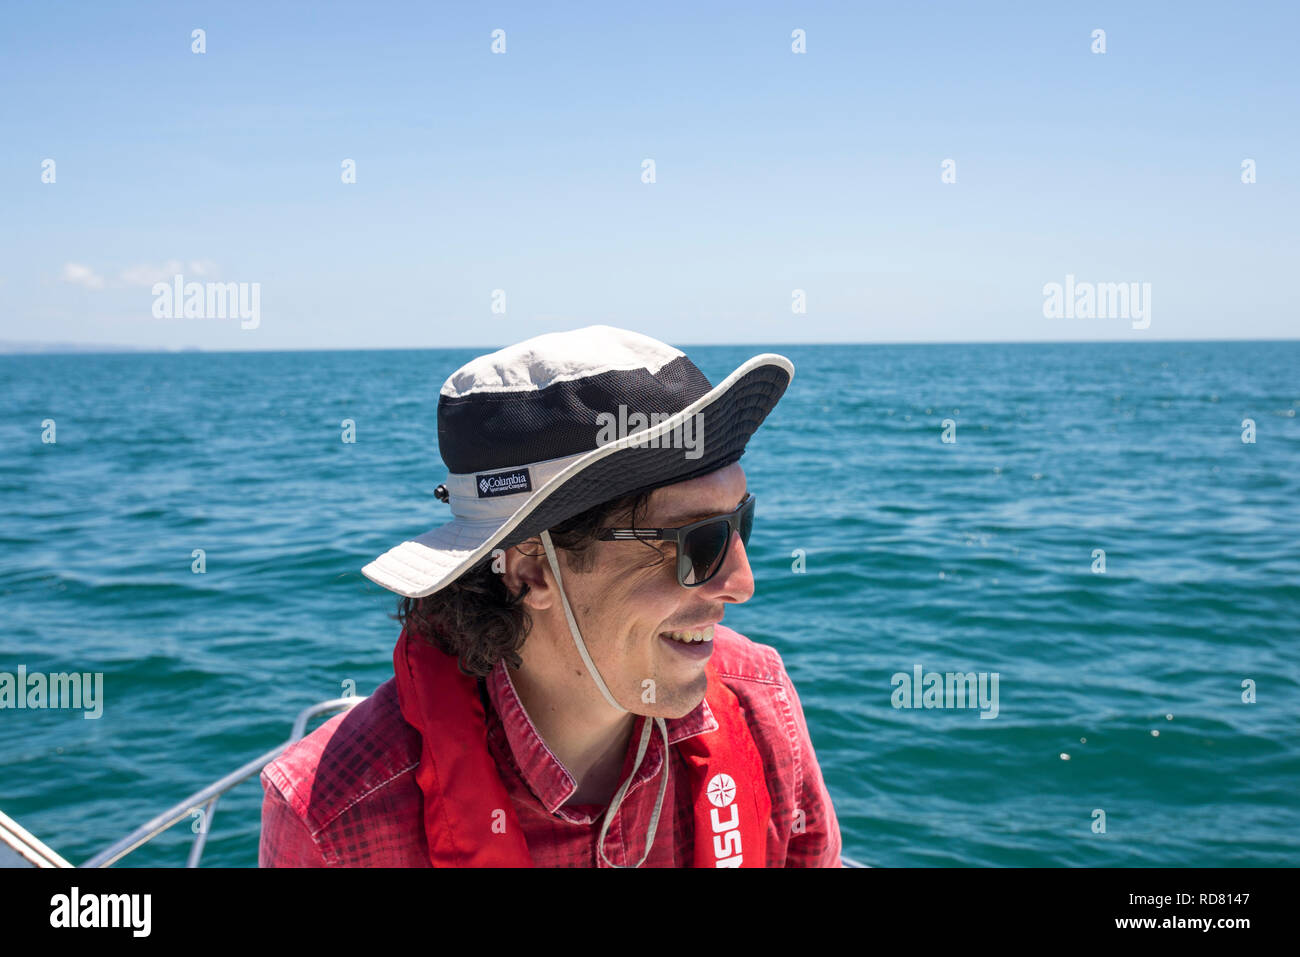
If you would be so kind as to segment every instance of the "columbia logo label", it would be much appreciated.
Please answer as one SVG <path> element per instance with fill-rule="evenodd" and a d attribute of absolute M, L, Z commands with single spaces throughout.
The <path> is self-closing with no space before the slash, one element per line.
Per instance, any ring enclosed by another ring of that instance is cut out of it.
<path fill-rule="evenodd" d="M 529 470 L 525 468 L 511 471 L 484 475 L 476 475 L 476 480 L 478 491 L 478 497 L 482 498 L 528 492 L 533 491 Z"/>
<path fill-rule="evenodd" d="M 715 867 L 740 867 L 743 859 L 741 833 L 739 829 L 739 808 L 734 805 L 737 789 L 736 781 L 729 775 L 721 772 L 711 778 L 706 789 L 706 796 L 713 806 L 710 810 L 710 817 L 713 834 L 713 846 L 716 860 Z M 719 811 L 724 808 L 730 808 L 729 814 L 725 819 Z"/>

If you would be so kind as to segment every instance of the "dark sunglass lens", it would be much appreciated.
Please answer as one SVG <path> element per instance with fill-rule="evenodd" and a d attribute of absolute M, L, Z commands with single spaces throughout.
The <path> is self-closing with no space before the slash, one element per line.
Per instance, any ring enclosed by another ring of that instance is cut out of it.
<path fill-rule="evenodd" d="M 716 572 L 729 538 L 729 527 L 725 521 L 717 521 L 698 528 L 688 533 L 683 544 L 684 553 L 690 562 L 690 570 L 685 584 L 695 584 L 704 582 Z"/>
<path fill-rule="evenodd" d="M 753 525 L 755 501 L 751 499 L 742 511 L 740 518 L 739 534 L 743 543 L 747 548 Z"/>

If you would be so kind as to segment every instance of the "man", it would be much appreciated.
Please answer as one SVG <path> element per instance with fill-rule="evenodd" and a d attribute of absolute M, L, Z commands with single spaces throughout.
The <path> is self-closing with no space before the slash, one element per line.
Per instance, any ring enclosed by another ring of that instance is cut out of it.
<path fill-rule="evenodd" d="M 535 338 L 473 360 L 445 381 L 438 405 L 439 450 L 450 475 L 435 495 L 450 506 L 454 520 L 394 548 L 362 569 L 366 577 L 399 594 L 403 630 L 394 653 L 395 676 L 351 711 L 330 720 L 264 768 L 262 866 L 840 866 L 841 837 L 795 690 L 776 651 L 720 625 L 727 603 L 748 601 L 755 587 L 745 552 L 756 506 L 738 461 L 750 437 L 786 390 L 794 368 L 782 355 L 756 355 L 714 388 L 683 353 L 644 335 L 599 326 Z"/>

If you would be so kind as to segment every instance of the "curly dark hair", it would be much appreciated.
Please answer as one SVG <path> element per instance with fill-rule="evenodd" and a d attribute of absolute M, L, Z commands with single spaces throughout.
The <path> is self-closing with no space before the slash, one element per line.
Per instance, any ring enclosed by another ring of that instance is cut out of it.
<path fill-rule="evenodd" d="M 493 570 L 491 553 L 449 585 L 423 598 L 400 598 L 396 618 L 407 631 L 457 658 L 462 674 L 485 677 L 502 657 L 515 669 L 523 664 L 518 652 L 531 629 L 532 619 L 522 601 L 529 588 L 525 583 L 517 593 L 509 591 L 501 574 Z M 613 525 L 638 526 L 638 517 L 644 517 L 651 491 L 645 491 L 604 502 L 547 530 L 567 567 L 578 572 L 590 571 L 594 560 L 588 550 L 600 528 Z M 654 552 L 647 565 L 664 561 L 666 556 L 654 542 L 641 542 Z"/>

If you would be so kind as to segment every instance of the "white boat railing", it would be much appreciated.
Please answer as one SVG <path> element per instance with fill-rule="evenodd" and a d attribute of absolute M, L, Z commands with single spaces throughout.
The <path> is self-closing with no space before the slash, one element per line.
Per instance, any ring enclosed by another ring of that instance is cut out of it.
<path fill-rule="evenodd" d="M 306 733 L 306 727 L 311 718 L 336 711 L 347 710 L 364 700 L 366 696 L 350 696 L 321 702 L 305 709 L 297 716 L 288 740 L 161 813 L 125 837 L 96 854 L 79 866 L 93 868 L 108 867 L 194 813 L 200 811 L 199 826 L 185 867 L 198 867 L 219 799 L 227 791 L 260 771 Z"/>
<path fill-rule="evenodd" d="M 39 868 L 69 868 L 73 866 L 60 855 L 47 846 L 6 814 L 0 811 L 0 868 L 34 867 Z"/>

